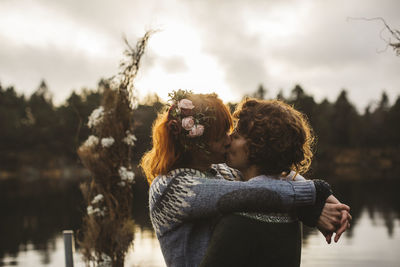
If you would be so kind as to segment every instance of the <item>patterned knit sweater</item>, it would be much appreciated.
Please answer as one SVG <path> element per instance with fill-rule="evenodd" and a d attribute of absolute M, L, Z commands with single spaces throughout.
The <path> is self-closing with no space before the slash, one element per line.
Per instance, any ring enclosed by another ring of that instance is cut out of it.
<path fill-rule="evenodd" d="M 203 258 L 209 242 L 215 220 L 220 215 L 235 212 L 285 212 L 290 211 L 297 206 L 312 205 L 315 201 L 315 188 L 312 181 L 261 180 L 253 179 L 247 182 L 235 181 L 229 181 L 223 178 L 235 179 L 236 173 L 224 164 L 213 165 L 211 170 L 207 172 L 201 172 L 197 170 L 184 168 L 174 170 L 167 174 L 156 177 L 150 187 L 149 202 L 151 220 L 161 247 L 167 266 L 198 266 Z"/>

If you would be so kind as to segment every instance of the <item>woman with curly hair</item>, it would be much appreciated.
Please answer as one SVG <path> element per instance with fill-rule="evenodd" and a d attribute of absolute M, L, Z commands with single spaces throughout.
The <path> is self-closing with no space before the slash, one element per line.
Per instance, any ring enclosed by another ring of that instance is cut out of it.
<path fill-rule="evenodd" d="M 247 99 L 240 103 L 233 115 L 236 123 L 236 127 L 233 133 L 230 147 L 228 151 L 227 164 L 241 172 L 245 181 L 298 181 L 305 179 L 298 174 L 304 174 L 309 169 L 313 154 L 314 135 L 306 117 L 291 106 L 279 100 L 267 100 Z M 310 221 L 297 211 L 292 210 L 287 212 L 264 212 L 260 213 L 248 212 L 235 213 L 223 217 L 216 226 L 205 257 L 201 266 L 300 266 L 301 246 L 301 226 L 299 218 L 303 220 L 308 226 L 315 226 L 315 222 Z M 336 217 L 341 218 L 341 211 L 336 211 Z M 339 239 L 340 235 L 336 235 L 335 242 Z M 349 225 L 344 222 L 344 229 Z M 330 243 L 330 235 L 326 239 Z M 332 201 L 336 200 L 331 196 Z"/>
<path fill-rule="evenodd" d="M 235 212 L 283 212 L 295 209 L 302 212 L 304 217 L 314 221 L 318 219 L 325 201 L 331 193 L 329 185 L 321 181 L 282 181 L 278 180 L 260 181 L 233 181 L 239 178 L 238 172 L 221 163 L 225 162 L 228 148 L 232 140 L 228 134 L 232 128 L 232 120 L 229 110 L 215 94 L 196 94 L 180 90 L 169 95 L 172 102 L 168 110 L 160 114 L 153 126 L 153 148 L 141 159 L 141 164 L 150 185 L 149 198 L 150 217 L 162 250 L 167 266 L 198 266 L 203 258 L 211 236 L 214 223 L 220 215 Z M 330 226 L 337 230 L 333 217 L 324 219 L 327 224 L 326 230 Z M 338 204 L 331 210 L 340 210 L 347 207 L 342 204 Z"/>

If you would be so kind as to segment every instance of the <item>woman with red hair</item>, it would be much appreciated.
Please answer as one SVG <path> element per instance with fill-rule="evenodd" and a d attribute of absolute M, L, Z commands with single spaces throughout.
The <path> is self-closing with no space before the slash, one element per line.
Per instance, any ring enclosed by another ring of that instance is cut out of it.
<path fill-rule="evenodd" d="M 180 90 L 170 95 L 172 102 L 169 110 L 159 115 L 153 126 L 153 148 L 142 157 L 141 165 L 150 185 L 149 199 L 150 217 L 162 250 L 167 266 L 198 266 L 205 254 L 212 232 L 213 226 L 219 215 L 235 212 L 282 212 L 296 210 L 301 211 L 306 219 L 317 221 L 326 200 L 331 194 L 329 185 L 322 181 L 282 181 L 278 180 L 258 181 L 238 181 L 240 174 L 224 164 L 231 140 L 228 134 L 232 128 L 232 120 L 229 110 L 215 94 L 196 94 Z M 342 204 L 337 204 L 333 209 L 340 210 L 347 207 Z M 330 226 L 334 225 L 333 220 L 325 220 Z"/>

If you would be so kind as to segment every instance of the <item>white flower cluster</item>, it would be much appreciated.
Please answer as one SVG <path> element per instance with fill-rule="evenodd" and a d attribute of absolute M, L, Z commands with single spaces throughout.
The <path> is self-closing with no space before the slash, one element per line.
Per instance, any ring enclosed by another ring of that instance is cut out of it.
<path fill-rule="evenodd" d="M 118 185 L 123 187 L 124 186 L 127 184 L 132 184 L 136 181 L 134 181 L 135 176 L 134 172 L 127 170 L 127 168 L 123 166 L 122 165 L 119 169 L 119 174 L 121 178 L 121 180 L 118 184 Z"/>
<path fill-rule="evenodd" d="M 104 196 L 101 194 L 99 194 L 95 196 L 91 202 L 92 204 L 96 204 L 104 200 Z"/>
<path fill-rule="evenodd" d="M 89 147 L 91 147 L 99 144 L 99 138 L 93 135 L 90 135 L 86 141 L 84 142 L 84 146 Z"/>
<path fill-rule="evenodd" d="M 126 136 L 123 140 L 123 142 L 130 146 L 134 146 L 135 142 L 136 140 L 137 142 L 137 139 L 135 135 L 131 134 L 129 130 L 126 131 Z"/>
<path fill-rule="evenodd" d="M 104 114 L 104 108 L 105 107 L 101 106 L 94 110 L 93 110 L 91 114 L 88 119 L 88 127 L 91 128 L 98 125 L 98 124 L 102 122 Z"/>
<path fill-rule="evenodd" d="M 91 206 L 90 204 L 87 208 L 87 214 L 89 215 L 93 215 L 91 214 L 98 216 L 105 216 L 107 209 L 108 208 L 104 207 L 102 209 L 98 207 L 97 208 L 93 208 L 92 204 Z"/>
<path fill-rule="evenodd" d="M 92 205 L 91 205 L 90 204 L 87 208 L 87 214 L 89 215 L 93 214 L 97 216 L 105 216 L 107 209 L 106 207 L 101 208 L 99 207 L 93 208 L 95 207 L 91 206 L 94 205 L 98 204 L 104 200 L 104 196 L 101 194 L 99 194 L 95 196 L 91 202 Z"/>
<path fill-rule="evenodd" d="M 111 267 L 112 265 L 112 261 L 111 257 L 104 253 L 101 254 L 101 259 L 98 265 L 98 267 Z"/>
<path fill-rule="evenodd" d="M 104 148 L 107 148 L 114 144 L 115 141 L 113 137 L 106 137 L 108 138 L 103 138 L 101 139 L 101 143 Z"/>

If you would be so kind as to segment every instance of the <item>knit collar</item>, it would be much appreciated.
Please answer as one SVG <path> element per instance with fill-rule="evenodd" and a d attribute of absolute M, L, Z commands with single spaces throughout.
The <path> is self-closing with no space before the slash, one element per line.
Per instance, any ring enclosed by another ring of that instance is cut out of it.
<path fill-rule="evenodd" d="M 172 177 L 176 176 L 180 174 L 190 174 L 191 176 L 203 178 L 212 178 L 218 175 L 217 169 L 216 171 L 214 167 L 212 167 L 205 171 L 201 171 L 196 169 L 190 168 L 178 168 L 170 171 L 167 175 L 168 176 Z"/>

